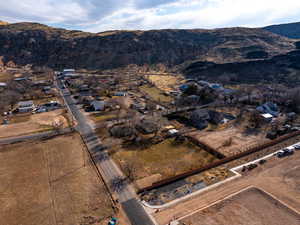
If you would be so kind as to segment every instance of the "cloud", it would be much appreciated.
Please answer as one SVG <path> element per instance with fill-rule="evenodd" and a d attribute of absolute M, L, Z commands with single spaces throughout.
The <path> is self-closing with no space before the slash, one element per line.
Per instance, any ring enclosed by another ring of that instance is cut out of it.
<path fill-rule="evenodd" d="M 10 22 L 27 21 L 39 22 L 64 27 L 80 29 L 88 31 L 97 32 L 106 30 L 125 29 L 150 29 L 173 28 L 211 28 L 233 26 L 247 26 L 254 27 L 267 25 L 277 23 L 298 21 L 300 13 L 300 1 L 292 0 L 206 0 L 129 0 L 41 0 L 24 0 L 20 1 L 16 0 L 11 0 L 4 2 L 0 2 L 0 20 L 5 20 Z"/>

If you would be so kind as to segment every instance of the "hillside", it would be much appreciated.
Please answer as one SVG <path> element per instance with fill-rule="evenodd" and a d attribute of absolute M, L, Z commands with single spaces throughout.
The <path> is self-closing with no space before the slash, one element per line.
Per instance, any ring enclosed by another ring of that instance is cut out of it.
<path fill-rule="evenodd" d="M 290 38 L 296 39 L 300 39 L 300 22 L 296 22 L 298 23 L 294 23 L 282 24 L 269 26 L 262 28 L 266 30 L 274 33 L 280 35 Z"/>
<path fill-rule="evenodd" d="M 3 25 L 8 25 L 10 23 L 3 21 L 0 20 L 0 26 Z"/>
<path fill-rule="evenodd" d="M 232 28 L 209 30 L 193 29 L 195 30 L 161 30 L 139 31 L 112 31 L 100 33 L 91 33 L 54 28 L 35 23 L 18 23 L 0 26 L 0 56 L 4 56 L 4 62 L 13 61 L 18 64 L 26 64 L 45 65 L 58 68 L 67 67 L 99 69 L 120 67 L 130 64 L 137 64 L 137 65 L 162 63 L 170 67 L 194 60 L 209 61 L 217 63 L 228 63 L 263 58 L 269 58 L 275 55 L 283 54 L 294 49 L 293 41 L 261 29 L 239 28 Z"/>
<path fill-rule="evenodd" d="M 206 62 L 200 61 L 192 63 L 183 69 L 183 73 L 189 78 L 197 79 L 210 80 L 214 82 L 219 81 L 223 83 L 257 83 L 261 82 L 284 83 L 290 86 L 295 86 L 300 85 L 300 50 L 296 50 L 282 55 L 277 55 L 270 59 L 249 61 L 245 62 L 240 62 L 219 64 L 210 62 Z"/>

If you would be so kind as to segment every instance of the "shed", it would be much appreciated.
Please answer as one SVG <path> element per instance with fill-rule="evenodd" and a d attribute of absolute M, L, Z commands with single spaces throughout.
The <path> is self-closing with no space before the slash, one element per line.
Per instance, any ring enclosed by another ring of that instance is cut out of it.
<path fill-rule="evenodd" d="M 266 103 L 256 108 L 256 110 L 264 114 L 268 113 L 272 115 L 273 116 L 277 117 L 279 113 L 279 110 L 277 104 L 270 102 L 266 102 Z"/>
<path fill-rule="evenodd" d="M 172 129 L 168 130 L 168 135 L 173 136 L 177 134 L 178 134 L 179 131 L 176 129 Z"/>
<path fill-rule="evenodd" d="M 262 117 L 267 120 L 272 120 L 273 116 L 272 115 L 268 113 L 263 113 L 265 114 L 261 114 Z"/>
<path fill-rule="evenodd" d="M 2 82 L 0 82 L 0 87 L 6 87 L 8 85 L 6 83 Z"/>
<path fill-rule="evenodd" d="M 117 92 L 113 95 L 116 96 L 127 96 L 127 93 L 125 92 Z"/>
<path fill-rule="evenodd" d="M 154 121 L 148 120 L 144 120 L 142 121 L 138 124 L 136 125 L 136 129 L 142 133 L 145 134 L 149 134 L 154 133 L 158 130 L 158 126 L 157 125 Z"/>
<path fill-rule="evenodd" d="M 63 71 L 63 75 L 66 75 L 75 73 L 75 69 L 64 69 Z"/>
<path fill-rule="evenodd" d="M 29 112 L 33 110 L 35 106 L 34 105 L 33 101 L 22 101 L 18 103 L 18 111 L 21 112 Z"/>
<path fill-rule="evenodd" d="M 103 111 L 105 108 L 105 101 L 99 101 L 95 100 L 90 103 L 90 104 L 93 108 L 95 111 Z"/>

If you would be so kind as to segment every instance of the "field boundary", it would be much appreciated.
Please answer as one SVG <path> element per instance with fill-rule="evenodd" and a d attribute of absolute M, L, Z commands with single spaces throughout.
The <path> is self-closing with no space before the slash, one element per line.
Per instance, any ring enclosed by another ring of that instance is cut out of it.
<path fill-rule="evenodd" d="M 250 185 L 238 191 L 228 195 L 225 197 L 216 201 L 215 201 L 208 205 L 198 209 L 190 213 L 179 218 L 177 218 L 173 221 L 179 221 L 195 214 L 206 209 L 224 201 L 233 197 L 245 191 L 252 189 L 256 189 L 262 192 L 273 199 L 277 201 L 285 207 L 294 212 L 298 215 L 300 215 L 300 213 L 295 209 L 282 201 L 272 194 L 260 188 L 253 185 Z"/>
<path fill-rule="evenodd" d="M 162 205 L 154 205 L 156 206 L 151 205 L 145 201 L 142 201 L 142 204 L 147 207 L 153 209 L 160 209 L 169 207 L 182 201 L 185 200 L 209 190 L 217 187 L 221 185 L 231 181 L 237 178 L 242 176 L 241 174 L 237 172 L 230 169 L 230 171 L 234 173 L 235 175 L 224 180 L 208 186 L 192 193 L 184 196 Z"/>
<path fill-rule="evenodd" d="M 222 165 L 229 162 L 236 160 L 249 155 L 256 152 L 260 151 L 264 149 L 272 146 L 296 136 L 300 135 L 300 131 L 297 131 L 280 137 L 272 141 L 266 142 L 259 145 L 247 147 L 245 151 L 243 151 L 240 153 L 233 155 L 212 163 L 203 167 L 183 173 L 169 178 L 164 179 L 160 181 L 156 182 L 149 186 L 138 190 L 137 193 L 140 194 L 144 192 L 149 191 L 153 189 L 158 188 L 163 186 L 174 182 L 205 171 Z"/>

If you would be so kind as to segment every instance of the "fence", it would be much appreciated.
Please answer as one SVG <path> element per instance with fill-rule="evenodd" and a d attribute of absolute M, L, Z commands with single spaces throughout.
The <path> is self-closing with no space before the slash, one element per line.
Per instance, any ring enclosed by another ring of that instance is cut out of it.
<path fill-rule="evenodd" d="M 246 156 L 272 146 L 296 136 L 300 135 L 300 131 L 297 131 L 280 137 L 272 141 L 269 141 L 260 145 L 258 145 L 246 148 L 246 150 L 242 152 L 225 158 L 200 168 L 183 173 L 160 181 L 156 182 L 149 186 L 141 189 L 136 192 L 139 194 L 144 192 L 147 191 L 164 186 L 177 181 L 185 178 L 199 173 L 219 166 L 232 161 L 235 160 L 239 159 Z"/>

